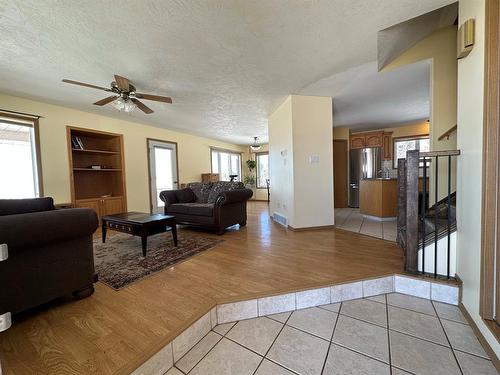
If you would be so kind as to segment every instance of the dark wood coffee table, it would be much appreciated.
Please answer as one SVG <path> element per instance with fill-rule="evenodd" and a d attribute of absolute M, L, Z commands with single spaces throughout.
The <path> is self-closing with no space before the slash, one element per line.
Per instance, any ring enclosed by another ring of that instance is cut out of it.
<path fill-rule="evenodd" d="M 142 248 L 143 256 L 146 256 L 147 248 L 147 237 L 156 234 L 162 233 L 167 231 L 167 226 L 171 228 L 174 244 L 176 246 L 178 245 L 177 238 L 176 220 L 174 216 L 159 214 L 151 214 L 136 212 L 129 212 L 111 215 L 102 216 L 102 242 L 105 243 L 107 229 L 142 237 Z"/>

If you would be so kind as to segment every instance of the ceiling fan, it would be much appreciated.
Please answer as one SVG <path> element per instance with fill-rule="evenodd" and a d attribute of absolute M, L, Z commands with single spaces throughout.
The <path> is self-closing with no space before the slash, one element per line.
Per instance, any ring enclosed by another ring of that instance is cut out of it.
<path fill-rule="evenodd" d="M 137 99 L 151 100 L 166 103 L 172 103 L 172 99 L 170 97 L 147 94 L 136 92 L 136 88 L 128 79 L 118 75 L 114 75 L 115 81 L 111 82 L 110 88 L 107 88 L 94 85 L 66 79 L 62 79 L 63 82 L 101 90 L 114 93 L 110 96 L 93 103 L 94 105 L 103 106 L 111 102 L 113 106 L 120 111 L 129 112 L 133 111 L 136 107 L 148 115 L 154 112 L 154 111 Z"/>

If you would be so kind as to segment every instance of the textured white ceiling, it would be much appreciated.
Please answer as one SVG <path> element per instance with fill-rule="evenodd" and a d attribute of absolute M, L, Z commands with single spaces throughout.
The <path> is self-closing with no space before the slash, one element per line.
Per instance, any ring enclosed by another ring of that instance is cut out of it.
<path fill-rule="evenodd" d="M 429 118 L 430 114 L 430 61 L 426 60 L 385 72 L 378 72 L 378 65 L 376 61 L 362 65 L 320 80 L 301 91 L 305 94 L 312 94 L 333 97 L 334 115 L 334 126 L 348 126 L 356 129 L 363 130 L 402 125 Z"/>
<path fill-rule="evenodd" d="M 453 2 L 449 0 L 192 0 L 107 0 L 66 1 L 50 0 L 0 0 L 0 91 L 33 98 L 120 118 L 125 118 L 238 143 L 251 143 L 254 135 L 267 139 L 267 117 L 288 94 L 296 93 L 320 79 L 375 60 L 377 56 L 377 31 Z M 147 102 L 155 111 L 153 115 L 117 113 L 111 106 L 100 108 L 90 105 L 107 93 L 60 83 L 62 77 L 107 86 L 115 73 L 129 78 L 140 91 L 167 95 L 173 98 L 175 104 L 169 105 Z"/>

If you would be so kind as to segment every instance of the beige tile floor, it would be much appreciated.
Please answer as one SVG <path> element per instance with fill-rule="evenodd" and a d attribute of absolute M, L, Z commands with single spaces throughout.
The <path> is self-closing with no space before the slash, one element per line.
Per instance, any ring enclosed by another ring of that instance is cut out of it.
<path fill-rule="evenodd" d="M 292 375 L 327 374 L 334 375 L 351 374 L 368 375 L 441 374 L 488 375 L 498 374 L 458 307 L 400 294 L 383 295 L 294 311 L 219 325 L 215 327 L 170 370 L 167 375 L 199 374 L 236 375 Z"/>
<path fill-rule="evenodd" d="M 397 229 L 396 224 L 396 220 L 385 221 L 381 221 L 370 218 L 366 218 L 360 213 L 358 208 L 335 208 L 334 212 L 335 218 L 335 226 L 342 229 L 368 235 L 391 241 L 396 241 L 396 233 Z"/>

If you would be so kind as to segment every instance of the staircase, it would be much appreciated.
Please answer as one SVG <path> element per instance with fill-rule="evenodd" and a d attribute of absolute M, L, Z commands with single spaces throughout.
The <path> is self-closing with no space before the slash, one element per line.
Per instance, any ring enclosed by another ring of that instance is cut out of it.
<path fill-rule="evenodd" d="M 398 160 L 398 217 L 397 242 L 405 254 L 405 268 L 406 272 L 429 275 L 438 278 L 452 279 L 455 274 L 456 228 L 456 192 L 451 192 L 451 158 L 456 157 L 461 153 L 457 150 L 420 153 L 417 151 L 407 151 L 407 158 Z M 428 207 L 429 196 L 425 182 L 427 178 L 427 166 L 432 159 L 435 170 L 435 176 L 438 176 L 438 158 L 448 158 L 447 180 L 448 184 L 447 194 L 442 200 L 437 201 L 438 183 L 439 178 L 434 178 L 436 203 Z M 423 163 L 423 187 L 419 190 L 419 167 Z"/>

